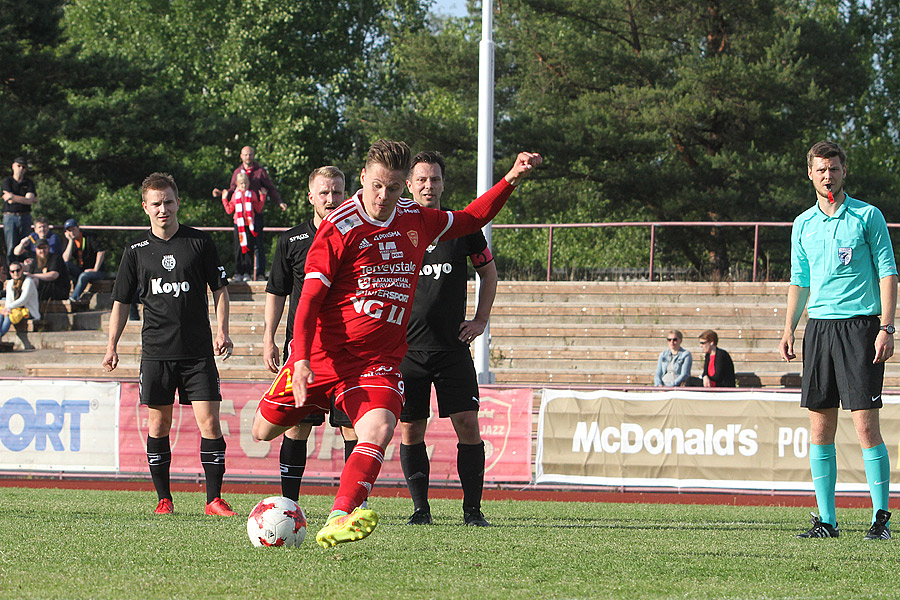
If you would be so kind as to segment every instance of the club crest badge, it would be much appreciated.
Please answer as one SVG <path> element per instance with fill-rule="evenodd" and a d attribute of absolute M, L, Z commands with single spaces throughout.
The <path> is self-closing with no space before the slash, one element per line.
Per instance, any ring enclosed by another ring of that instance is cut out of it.
<path fill-rule="evenodd" d="M 418 232 L 414 230 L 409 230 L 407 234 L 414 247 L 418 247 L 419 239 Z"/>
<path fill-rule="evenodd" d="M 849 264 L 852 258 L 852 248 L 848 247 L 839 247 L 838 250 L 838 258 L 841 264 L 845 266 Z"/>
<path fill-rule="evenodd" d="M 162 259 L 162 266 L 168 271 L 172 271 L 176 265 L 176 261 L 174 255 L 164 255 Z"/>

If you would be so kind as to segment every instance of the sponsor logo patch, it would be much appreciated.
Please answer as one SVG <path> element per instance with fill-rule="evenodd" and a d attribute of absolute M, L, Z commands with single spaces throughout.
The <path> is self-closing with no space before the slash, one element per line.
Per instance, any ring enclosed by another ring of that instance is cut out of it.
<path fill-rule="evenodd" d="M 345 218 L 335 224 L 337 228 L 341 234 L 345 234 L 354 228 L 363 224 L 359 216 L 355 214 L 351 214 Z"/>

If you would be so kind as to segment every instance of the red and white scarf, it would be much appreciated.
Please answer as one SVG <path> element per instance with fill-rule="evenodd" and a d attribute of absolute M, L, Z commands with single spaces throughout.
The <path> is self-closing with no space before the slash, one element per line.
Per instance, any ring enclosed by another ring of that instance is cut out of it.
<path fill-rule="evenodd" d="M 240 246 L 243 254 L 249 253 L 247 232 L 256 237 L 256 233 L 254 227 L 254 210 L 253 203 L 254 193 L 250 190 L 243 191 L 235 190 L 233 197 L 234 205 L 234 221 L 237 226 Z"/>

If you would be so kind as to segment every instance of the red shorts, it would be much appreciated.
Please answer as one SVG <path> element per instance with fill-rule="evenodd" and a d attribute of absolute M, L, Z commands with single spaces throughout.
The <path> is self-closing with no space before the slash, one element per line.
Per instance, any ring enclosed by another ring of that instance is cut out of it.
<path fill-rule="evenodd" d="M 404 401 L 402 377 L 397 366 L 357 361 L 353 364 L 347 364 L 348 361 L 314 361 L 312 365 L 316 380 L 307 389 L 306 405 L 297 408 L 294 403 L 292 381 L 295 362 L 290 362 L 282 367 L 269 389 L 260 400 L 258 411 L 270 423 L 282 426 L 294 426 L 310 414 L 328 412 L 333 396 L 335 406 L 347 414 L 354 425 L 364 414 L 375 408 L 384 408 L 391 411 L 398 420 Z M 340 369 L 335 368 L 335 364 L 341 364 Z"/>

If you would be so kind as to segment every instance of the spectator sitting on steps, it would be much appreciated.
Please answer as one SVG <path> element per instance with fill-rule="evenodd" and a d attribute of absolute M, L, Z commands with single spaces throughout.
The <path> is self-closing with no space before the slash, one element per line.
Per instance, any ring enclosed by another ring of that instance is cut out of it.
<path fill-rule="evenodd" d="M 61 240 L 59 236 L 51 232 L 51 228 L 48 219 L 44 217 L 35 217 L 34 222 L 32 226 L 33 230 L 29 235 L 21 239 L 19 243 L 13 250 L 14 260 L 22 261 L 26 269 L 27 269 L 35 257 L 34 245 L 37 240 L 44 238 L 49 241 L 50 252 L 61 255 L 63 249 Z"/>
<path fill-rule="evenodd" d="M 62 257 L 49 251 L 49 242 L 43 238 L 35 243 L 36 258 L 31 266 L 30 277 L 34 279 L 37 285 L 39 300 L 65 300 L 69 294 L 70 282 Z"/>
<path fill-rule="evenodd" d="M 699 337 L 701 347 L 705 353 L 704 365 L 702 373 L 703 387 L 736 387 L 735 371 L 733 362 L 730 356 L 725 350 L 717 348 L 718 337 L 716 332 L 712 330 L 705 330 Z"/>
<path fill-rule="evenodd" d="M 659 357 L 654 378 L 654 386 L 664 386 L 673 387 L 687 385 L 692 367 L 692 353 L 682 347 L 683 335 L 680 330 L 670 330 L 667 335 L 668 348 L 662 351 Z"/>
<path fill-rule="evenodd" d="M 67 243 L 62 255 L 69 276 L 74 283 L 74 287 L 69 297 L 69 301 L 76 301 L 80 299 L 89 283 L 107 278 L 107 274 L 101 270 L 105 257 L 106 251 L 101 249 L 93 236 L 84 234 L 74 218 L 70 218 L 65 222 L 64 226 Z"/>
<path fill-rule="evenodd" d="M 30 318 L 36 320 L 41 318 L 37 288 L 33 280 L 25 275 L 23 264 L 14 261 L 9 268 L 11 278 L 6 283 L 6 300 L 5 305 L 0 311 L 0 340 L 9 331 L 10 327 Z"/>

